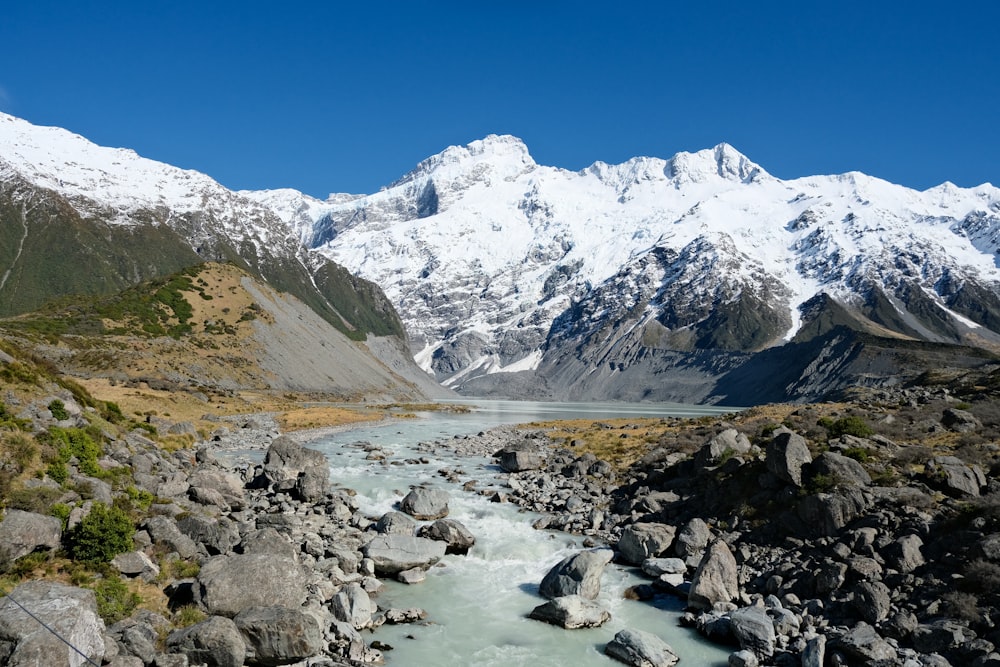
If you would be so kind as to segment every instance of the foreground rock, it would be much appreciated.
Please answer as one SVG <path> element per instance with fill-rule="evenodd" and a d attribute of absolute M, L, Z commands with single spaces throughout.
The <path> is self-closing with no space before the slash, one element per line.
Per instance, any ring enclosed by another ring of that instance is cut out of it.
<path fill-rule="evenodd" d="M 626 629 L 617 633 L 612 641 L 605 646 L 605 653 L 609 656 L 618 661 L 634 667 L 671 667 L 679 662 L 679 658 L 674 652 L 671 646 L 657 636 L 643 631 Z"/>
<path fill-rule="evenodd" d="M 264 607 L 244 610 L 234 618 L 234 622 L 246 644 L 246 662 L 253 665 L 263 665 L 268 667 L 293 663 L 314 656 L 320 655 L 325 647 L 321 630 L 316 618 L 300 610 L 281 607 Z"/>
<path fill-rule="evenodd" d="M 58 518 L 15 509 L 7 511 L 0 525 L 0 564 L 9 563 L 36 550 L 51 550 L 59 547 L 62 534 L 61 523 Z"/>
<path fill-rule="evenodd" d="M 415 568 L 427 568 L 438 562 L 446 553 L 445 543 L 420 537 L 395 534 L 377 535 L 363 547 L 363 554 L 373 561 L 375 572 L 379 574 L 392 575 Z"/>
<path fill-rule="evenodd" d="M 708 548 L 693 578 L 688 598 L 688 605 L 696 609 L 710 609 L 718 602 L 730 602 L 739 596 L 739 587 L 737 563 L 727 544 L 722 540 L 715 540 Z"/>
<path fill-rule="evenodd" d="M 43 623 L 85 655 L 87 659 L 100 664 L 105 654 L 105 624 L 98 615 L 96 598 L 93 591 L 52 582 L 38 580 L 21 584 L 0 601 L 0 656 L 7 656 L 3 663 L 6 667 L 36 667 L 62 665 L 77 667 L 87 664 L 87 660 L 44 627 Z M 30 610 L 35 619 L 25 613 L 21 606 Z"/>
<path fill-rule="evenodd" d="M 589 599 L 594 599 L 600 594 L 600 581 L 606 565 L 612 560 L 613 552 L 609 549 L 594 549 L 581 552 L 568 557 L 553 567 L 544 577 L 539 588 L 539 594 L 550 599 L 573 595 L 577 595 Z"/>
<path fill-rule="evenodd" d="M 209 559 L 202 567 L 198 575 L 196 592 L 197 600 L 210 614 L 234 617 L 245 609 L 256 607 L 277 606 L 297 608 L 305 601 L 307 594 L 307 577 L 302 567 L 297 563 L 273 554 L 232 554 Z"/>
<path fill-rule="evenodd" d="M 528 617 L 538 620 L 568 629 L 595 627 L 601 626 L 610 619 L 610 613 L 593 601 L 578 595 L 571 595 L 556 598 L 534 608 Z"/>
<path fill-rule="evenodd" d="M 186 655 L 189 664 L 204 664 L 219 667 L 242 667 L 246 658 L 246 645 L 240 632 L 233 620 L 218 616 L 212 616 L 206 620 L 170 634 L 167 638 L 166 645 L 171 652 Z"/>

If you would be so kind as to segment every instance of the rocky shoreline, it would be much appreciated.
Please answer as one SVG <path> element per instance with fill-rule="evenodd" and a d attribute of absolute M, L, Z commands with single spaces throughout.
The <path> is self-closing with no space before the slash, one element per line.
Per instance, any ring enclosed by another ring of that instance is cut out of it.
<path fill-rule="evenodd" d="M 673 594 L 688 603 L 683 622 L 710 639 L 732 647 L 729 665 L 827 666 L 874 665 L 995 667 L 1000 664 L 992 622 L 999 617 L 991 588 L 971 601 L 968 615 L 958 606 L 973 576 L 989 589 L 1000 579 L 1000 515 L 980 510 L 1000 489 L 991 469 L 951 456 L 928 455 L 904 477 L 879 474 L 872 461 L 910 461 L 914 445 L 877 435 L 838 435 L 817 446 L 816 432 L 779 425 L 749 433 L 723 421 L 700 429 L 705 441 L 692 453 L 666 442 L 626 470 L 552 442 L 542 431 L 510 427 L 420 445 L 423 450 L 499 462 L 498 482 L 480 487 L 456 468 L 438 471 L 460 493 L 479 493 L 541 513 L 535 527 L 584 534 L 586 548 L 555 566 L 538 588 L 547 601 L 525 614 L 567 628 L 600 626 L 608 616 L 594 601 L 602 570 L 610 560 L 642 571 L 649 582 L 629 591 L 638 600 Z M 383 624 L 421 621 L 423 609 L 380 609 L 377 595 L 385 577 L 416 584 L 445 553 L 466 553 L 476 538 L 447 515 L 448 493 L 415 486 L 395 511 L 374 518 L 360 513 L 352 491 L 331 486 L 326 457 L 297 442 L 319 433 L 279 436 L 273 421 L 241 418 L 192 450 L 165 451 L 137 430 L 109 444 L 100 466 L 131 468 L 136 491 L 155 499 L 133 536 L 134 549 L 112 560 L 114 571 L 165 588 L 171 610 L 190 609 L 197 621 L 181 628 L 161 614 L 142 610 L 106 628 L 91 590 L 44 580 L 22 582 L 0 606 L 0 656 L 11 666 L 38 665 L 28 656 L 45 655 L 51 664 L 151 667 L 282 665 L 325 667 L 382 663 L 380 643 L 361 633 Z M 11 509 L 0 524 L 0 545 L 7 561 L 60 545 L 60 527 L 54 518 Z M 672 665 L 679 658 L 657 637 L 626 629 L 607 645 L 608 656 L 630 665 Z M 121 491 L 73 467 L 70 530 L 98 503 L 112 504 Z M 982 428 L 976 418 L 941 396 L 922 399 L 938 416 L 919 427 L 939 431 Z M 38 631 L 9 600 L 15 599 L 83 648 L 87 659 L 71 652 L 51 634 Z M 214 454 L 267 448 L 263 461 L 223 462 Z M 368 445 L 370 460 L 390 459 L 392 454 Z M 867 415 L 887 412 L 874 404 Z"/>

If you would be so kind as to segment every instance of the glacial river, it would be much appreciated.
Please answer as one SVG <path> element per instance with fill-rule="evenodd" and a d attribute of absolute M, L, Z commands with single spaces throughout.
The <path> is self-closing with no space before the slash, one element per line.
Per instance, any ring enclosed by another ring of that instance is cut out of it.
<path fill-rule="evenodd" d="M 400 667 L 495 666 L 574 667 L 619 665 L 603 654 L 604 645 L 621 629 L 632 628 L 652 632 L 669 643 L 687 667 L 725 667 L 730 650 L 710 644 L 677 624 L 683 604 L 669 596 L 659 596 L 652 602 L 625 600 L 622 595 L 627 587 L 649 580 L 613 563 L 605 570 L 599 602 L 611 612 L 611 620 L 598 629 L 567 630 L 526 618 L 529 612 L 544 601 L 536 592 L 540 580 L 553 565 L 582 547 L 580 538 L 565 533 L 532 529 L 536 516 L 509 504 L 499 504 L 448 482 L 436 473 L 440 468 L 461 469 L 461 480 L 475 479 L 479 488 L 498 484 L 499 469 L 485 458 L 455 458 L 445 453 L 430 454 L 417 449 L 416 444 L 480 432 L 496 425 L 554 419 L 660 416 L 695 416 L 724 413 L 727 409 L 695 406 L 544 403 L 501 401 L 462 401 L 474 410 L 466 415 L 443 412 L 422 413 L 418 419 L 400 421 L 328 435 L 307 444 L 329 456 L 334 485 L 355 489 L 363 512 L 374 517 L 388 511 L 412 485 L 426 483 L 450 492 L 450 517 L 463 523 L 476 537 L 476 544 L 467 556 L 449 555 L 428 572 L 425 582 L 409 586 L 388 580 L 375 599 L 382 608 L 424 608 L 429 615 L 423 623 L 382 627 L 365 638 L 393 646 L 384 654 L 388 665 Z M 363 440 L 392 452 L 384 462 L 366 460 L 367 452 L 353 445 Z M 424 457 L 429 463 L 391 464 Z"/>

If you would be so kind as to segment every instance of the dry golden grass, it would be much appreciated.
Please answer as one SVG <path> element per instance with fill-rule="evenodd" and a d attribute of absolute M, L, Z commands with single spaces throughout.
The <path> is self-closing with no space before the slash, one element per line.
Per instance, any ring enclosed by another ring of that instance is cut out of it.
<path fill-rule="evenodd" d="M 377 421 L 385 418 L 386 412 L 367 409 L 355 409 L 340 407 L 307 407 L 288 410 L 278 415 L 277 420 L 283 432 L 289 432 L 310 429 L 342 426 L 372 421 Z"/>

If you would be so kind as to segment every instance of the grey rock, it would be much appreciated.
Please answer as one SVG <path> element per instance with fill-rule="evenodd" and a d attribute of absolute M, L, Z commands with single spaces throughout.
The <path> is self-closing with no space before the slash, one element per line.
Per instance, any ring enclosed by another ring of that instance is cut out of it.
<path fill-rule="evenodd" d="M 818 635 L 809 639 L 806 644 L 801 656 L 802 667 L 823 667 L 825 663 L 826 647 L 826 636 L 822 635 Z"/>
<path fill-rule="evenodd" d="M 639 565 L 646 559 L 659 557 L 671 546 L 675 533 L 675 527 L 659 523 L 636 523 L 625 526 L 617 546 L 623 560 L 627 563 L 634 565 Z"/>
<path fill-rule="evenodd" d="M 202 545 L 208 554 L 215 555 L 230 553 L 240 541 L 240 536 L 238 528 L 234 522 L 224 517 L 218 519 L 196 514 L 188 514 L 177 519 L 176 524 L 181 533 L 189 537 L 198 544 Z"/>
<path fill-rule="evenodd" d="M 728 667 L 758 667 L 759 661 L 754 653 L 749 650 L 743 649 L 729 655 L 728 662 Z"/>
<path fill-rule="evenodd" d="M 686 560 L 691 557 L 700 556 L 711 540 L 712 535 L 711 530 L 707 523 L 699 518 L 694 518 L 685 525 L 675 537 L 674 550 L 679 557 Z"/>
<path fill-rule="evenodd" d="M 397 581 L 409 585 L 421 583 L 426 580 L 427 573 L 425 568 L 413 568 L 396 573 L 395 577 Z"/>
<path fill-rule="evenodd" d="M 449 513 L 448 503 L 449 497 L 447 492 L 441 490 L 422 487 L 415 487 L 400 501 L 399 507 L 401 511 L 419 520 L 431 521 L 443 518 Z"/>
<path fill-rule="evenodd" d="M 469 530 L 461 523 L 452 519 L 440 519 L 429 525 L 421 527 L 418 534 L 422 537 L 445 542 L 447 554 L 466 555 L 475 543 L 475 538 Z"/>
<path fill-rule="evenodd" d="M 73 475 L 72 482 L 77 486 L 84 498 L 89 498 L 109 506 L 113 503 L 112 487 L 107 482 L 93 477 L 82 475 Z"/>
<path fill-rule="evenodd" d="M 888 617 L 891 606 L 891 595 L 888 587 L 880 581 L 862 581 L 854 589 L 854 605 L 863 620 L 871 624 L 877 624 L 884 620 Z"/>
<path fill-rule="evenodd" d="M 845 634 L 828 642 L 827 647 L 828 659 L 830 654 L 839 653 L 847 657 L 849 662 L 860 662 L 864 664 L 870 664 L 880 661 L 885 661 L 890 665 L 899 658 L 895 648 L 879 635 L 872 626 L 864 622 L 859 622 L 855 627 Z"/>
<path fill-rule="evenodd" d="M 650 558 L 643 561 L 641 568 L 646 575 L 656 578 L 664 574 L 675 574 L 684 575 L 687 571 L 687 567 L 684 561 L 679 558 Z"/>
<path fill-rule="evenodd" d="M 140 577 L 147 581 L 154 579 L 160 572 L 160 568 L 144 553 L 140 551 L 134 551 L 117 555 L 111 562 L 112 567 L 116 569 L 122 574 L 129 577 Z"/>
<path fill-rule="evenodd" d="M 617 633 L 612 641 L 605 646 L 605 653 L 610 657 L 631 667 L 672 667 L 680 660 L 671 646 L 655 635 L 643 631 L 626 629 Z"/>
<path fill-rule="evenodd" d="M 401 512 L 393 511 L 384 513 L 375 524 L 375 529 L 378 533 L 387 534 L 414 535 L 418 527 L 418 523 L 410 516 Z"/>
<path fill-rule="evenodd" d="M 945 427 L 953 431 L 962 433 L 975 431 L 983 427 L 979 419 L 967 411 L 955 408 L 948 408 L 943 411 L 941 422 Z"/>
<path fill-rule="evenodd" d="M 42 622 L 99 664 L 105 655 L 105 625 L 97 613 L 96 598 L 93 591 L 48 581 L 36 580 L 20 584 L 0 601 L 0 645 L 7 644 L 11 650 L 4 663 L 5 667 L 38 667 L 54 665 L 67 665 L 77 667 L 87 664 L 84 658 L 70 648 L 38 622 Z M 13 600 L 31 611 L 38 620 L 27 615 Z"/>
<path fill-rule="evenodd" d="M 204 563 L 197 577 L 196 596 L 201 605 L 211 614 L 233 617 L 243 610 L 254 607 L 278 606 L 297 608 L 305 601 L 307 593 L 307 577 L 302 567 L 297 563 L 273 554 L 234 554 L 210 558 Z"/>
<path fill-rule="evenodd" d="M 910 534 L 899 538 L 885 549 L 884 557 L 888 565 L 899 572 L 908 573 L 912 572 L 926 562 L 921 550 L 924 543 L 919 536 Z"/>
<path fill-rule="evenodd" d="M 568 629 L 599 627 L 610 619 L 610 613 L 593 601 L 578 595 L 569 595 L 551 600 L 536 607 L 530 613 L 528 617 Z"/>
<path fill-rule="evenodd" d="M 981 489 L 986 483 L 985 475 L 977 465 L 968 466 L 961 459 L 951 456 L 941 456 L 930 459 L 925 465 L 925 476 L 930 484 L 942 489 L 946 493 L 955 497 L 972 496 L 979 496 Z"/>
<path fill-rule="evenodd" d="M 781 480 L 796 486 L 802 486 L 802 468 L 811 462 L 812 458 L 804 438 L 790 431 L 786 430 L 778 433 L 767 446 L 766 463 L 768 470 Z"/>
<path fill-rule="evenodd" d="M 424 620 L 427 616 L 427 612 L 419 608 L 412 608 L 402 609 L 390 608 L 384 612 L 385 622 L 389 624 L 406 624 Z"/>
<path fill-rule="evenodd" d="M 367 592 L 358 584 L 349 584 L 336 594 L 331 602 L 331 609 L 335 618 L 346 623 L 359 630 L 369 626 L 372 621 L 372 615 L 375 608 Z"/>
<path fill-rule="evenodd" d="M 859 488 L 853 487 L 839 489 L 836 493 L 819 493 L 802 498 L 797 505 L 797 513 L 812 534 L 818 536 L 835 536 L 843 528 L 859 516 L 867 509 L 868 505 L 863 493 Z"/>
<path fill-rule="evenodd" d="M 372 559 L 377 574 L 394 575 L 405 570 L 420 567 L 426 568 L 436 563 L 445 555 L 446 547 L 444 543 L 419 537 L 392 534 L 388 535 L 378 535 L 362 548 L 365 557 Z"/>
<path fill-rule="evenodd" d="M 853 486 L 869 486 L 872 481 L 870 476 L 860 463 L 854 459 L 831 451 L 827 451 L 820 454 L 810 465 L 810 469 L 813 475 L 823 475 L 833 479 L 840 485 Z"/>
<path fill-rule="evenodd" d="M 269 447 L 264 459 L 264 476 L 273 483 L 287 482 L 291 484 L 297 498 L 309 502 L 315 502 L 325 497 L 329 486 L 329 465 L 324 455 L 317 451 L 303 447 L 287 436 L 282 436 L 275 439 Z"/>
<path fill-rule="evenodd" d="M 208 665 L 208 667 L 242 667 L 246 658 L 246 645 L 240 632 L 233 620 L 220 616 L 212 616 L 204 621 L 174 632 L 167 636 L 166 642 L 169 652 L 185 654 L 190 663 Z"/>
<path fill-rule="evenodd" d="M 731 631 L 738 641 L 741 648 L 752 652 L 759 658 L 766 658 L 772 656 L 774 652 L 776 638 L 773 624 L 766 612 L 761 606 L 744 607 L 729 614 Z"/>
<path fill-rule="evenodd" d="M 943 653 L 962 644 L 967 641 L 966 634 L 969 630 L 957 622 L 947 619 L 919 625 L 912 633 L 913 646 L 922 653 Z"/>
<path fill-rule="evenodd" d="M 0 524 L 0 563 L 4 562 L 8 563 L 37 550 L 51 550 L 59 547 L 62 533 L 61 523 L 58 518 L 15 509 L 10 509 Z"/>
<path fill-rule="evenodd" d="M 506 472 L 520 472 L 539 469 L 544 466 L 544 460 L 539 452 L 520 450 L 514 451 L 508 450 L 504 450 L 499 453 L 500 465 Z"/>
<path fill-rule="evenodd" d="M 723 540 L 717 539 L 708 548 L 692 579 L 691 586 L 688 597 L 688 605 L 696 609 L 706 610 L 712 608 L 717 602 L 729 602 L 737 598 L 739 594 L 738 569 L 735 558 L 728 546 Z"/>
<path fill-rule="evenodd" d="M 267 526 L 248 533 L 238 545 L 238 550 L 245 554 L 269 554 L 282 557 L 289 560 L 295 559 L 298 549 L 273 527 Z"/>
<path fill-rule="evenodd" d="M 247 664 L 269 667 L 297 662 L 322 653 L 325 647 L 322 630 L 315 617 L 299 609 L 290 609 L 278 606 L 246 609 L 235 617 L 234 622 L 245 642 L 247 649 Z"/>
<path fill-rule="evenodd" d="M 711 438 L 706 444 L 701 447 L 695 455 L 695 461 L 698 468 L 716 464 L 725 456 L 746 454 L 751 449 L 751 444 L 747 437 L 735 429 L 731 428 L 725 430 Z"/>
<path fill-rule="evenodd" d="M 609 549 L 593 549 L 580 552 L 566 558 L 554 566 L 543 578 L 539 588 L 540 595 L 549 599 L 570 595 L 577 595 L 594 600 L 600 592 L 601 577 L 607 564 L 612 560 L 613 552 Z"/>
<path fill-rule="evenodd" d="M 164 545 L 169 551 L 175 551 L 183 558 L 190 558 L 196 555 L 198 551 L 196 543 L 189 537 L 181 532 L 173 519 L 165 516 L 151 516 L 142 525 L 155 544 Z"/>

